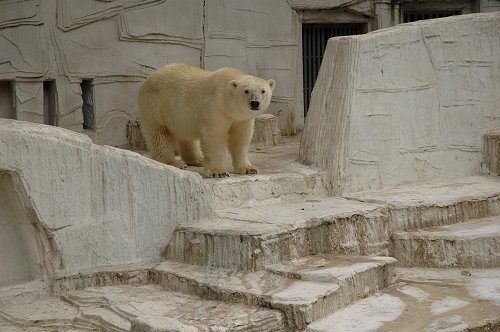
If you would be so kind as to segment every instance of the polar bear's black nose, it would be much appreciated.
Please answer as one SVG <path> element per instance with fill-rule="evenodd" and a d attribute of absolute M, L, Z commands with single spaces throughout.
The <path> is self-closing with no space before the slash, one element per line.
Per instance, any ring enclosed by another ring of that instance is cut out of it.
<path fill-rule="evenodd" d="M 260 102 L 255 100 L 253 100 L 250 102 L 250 106 L 252 110 L 258 110 L 260 106 Z"/>

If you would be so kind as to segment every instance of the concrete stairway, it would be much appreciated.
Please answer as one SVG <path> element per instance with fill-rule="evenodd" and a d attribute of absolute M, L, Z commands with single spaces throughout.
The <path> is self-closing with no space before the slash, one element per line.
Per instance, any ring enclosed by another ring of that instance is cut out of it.
<path fill-rule="evenodd" d="M 499 266 L 500 178 L 495 176 L 480 176 L 431 182 L 337 197 L 326 197 L 319 173 L 282 156 L 280 164 L 264 164 L 264 175 L 205 180 L 219 209 L 217 219 L 195 220 L 178 225 L 163 253 L 164 260 L 141 265 L 116 267 L 56 277 L 49 289 L 40 284 L 27 284 L 0 290 L 0 330 L 19 331 L 59 330 L 84 331 L 92 330 L 121 331 L 473 331 L 494 331 L 500 329 L 500 270 Z M 285 155 L 288 148 L 286 144 L 275 150 Z M 259 158 L 270 159 L 264 152 Z"/>
<path fill-rule="evenodd" d="M 500 291 L 484 291 L 500 283 L 499 255 L 500 201 L 500 177 L 478 176 L 425 183 L 334 198 L 307 192 L 298 201 L 278 194 L 273 197 L 255 196 L 250 206 L 225 205 L 217 219 L 197 221 L 179 225 L 165 251 L 166 261 L 155 268 L 159 282 L 168 289 L 194 294 L 211 299 L 259 305 L 284 312 L 286 330 L 331 331 L 410 331 L 415 330 L 492 331 L 500 327 Z M 398 282 L 393 273 L 396 260 L 376 254 L 398 258 Z M 414 267 L 446 267 L 446 270 L 418 268 Z M 232 180 L 234 186 L 238 186 L 238 180 Z M 239 191 L 233 187 L 231 193 Z"/>

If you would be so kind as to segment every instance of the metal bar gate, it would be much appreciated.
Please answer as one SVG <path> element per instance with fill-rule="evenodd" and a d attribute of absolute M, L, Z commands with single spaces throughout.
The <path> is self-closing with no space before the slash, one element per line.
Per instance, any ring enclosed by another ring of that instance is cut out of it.
<path fill-rule="evenodd" d="M 332 37 L 339 36 L 352 35 L 364 33 L 365 24 L 356 23 L 334 24 L 323 24 L 311 23 L 311 24 L 302 24 L 302 39 L 303 61 L 303 87 L 304 109 L 304 114 L 306 117 L 309 106 L 311 95 L 320 67 L 321 63 L 328 39 Z"/>
<path fill-rule="evenodd" d="M 403 22 L 405 23 L 417 21 L 422 20 L 432 19 L 446 17 L 455 15 L 459 15 L 462 13 L 459 11 L 405 11 L 403 15 Z"/>

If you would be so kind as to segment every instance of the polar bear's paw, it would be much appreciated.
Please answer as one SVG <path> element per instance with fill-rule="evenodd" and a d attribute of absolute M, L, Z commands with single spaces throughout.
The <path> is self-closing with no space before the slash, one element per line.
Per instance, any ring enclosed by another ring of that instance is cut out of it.
<path fill-rule="evenodd" d="M 250 164 L 236 169 L 235 168 L 235 173 L 240 174 L 257 174 L 258 172 L 258 168 Z"/>
<path fill-rule="evenodd" d="M 211 178 L 221 178 L 228 177 L 230 176 L 227 170 L 218 168 L 214 168 L 210 169 L 206 169 L 205 172 L 205 176 Z"/>
<path fill-rule="evenodd" d="M 186 158 L 186 163 L 190 166 L 203 166 L 204 160 L 203 155 L 196 155 L 189 159 Z"/>
<path fill-rule="evenodd" d="M 188 165 L 182 160 L 177 160 L 176 158 L 176 160 L 170 163 L 169 164 L 176 167 L 180 169 L 186 169 Z"/>

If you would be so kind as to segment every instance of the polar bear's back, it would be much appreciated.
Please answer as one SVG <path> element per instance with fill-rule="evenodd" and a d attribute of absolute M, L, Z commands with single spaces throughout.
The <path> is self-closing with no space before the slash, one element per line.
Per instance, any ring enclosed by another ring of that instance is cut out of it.
<path fill-rule="evenodd" d="M 185 64 L 169 64 L 159 69 L 149 76 L 142 85 L 139 92 L 139 108 L 143 122 L 162 123 L 179 136 L 194 137 L 201 123 L 209 121 L 213 114 L 209 111 L 215 103 L 227 100 L 228 87 L 231 80 L 240 78 L 245 75 L 235 68 L 224 68 L 214 71 L 209 71 Z"/>
<path fill-rule="evenodd" d="M 186 99 L 204 101 L 205 98 L 214 98 L 216 94 L 228 89 L 221 89 L 221 86 L 226 86 L 231 80 L 238 79 L 245 74 L 233 68 L 224 68 L 214 71 L 209 71 L 185 64 L 170 64 L 159 69 L 149 76 L 140 88 L 140 98 L 146 95 L 149 100 L 161 99 L 164 97 L 169 100 L 162 100 L 162 105 L 168 104 L 179 105 L 179 102 L 183 103 Z"/>

